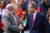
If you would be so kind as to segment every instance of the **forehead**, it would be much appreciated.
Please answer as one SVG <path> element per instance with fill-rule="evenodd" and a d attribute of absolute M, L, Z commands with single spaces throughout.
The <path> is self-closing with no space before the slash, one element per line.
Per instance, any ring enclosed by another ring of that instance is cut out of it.
<path fill-rule="evenodd" d="M 32 7 L 32 4 L 28 4 L 28 7 Z"/>
<path fill-rule="evenodd" d="M 22 14 L 26 14 L 26 12 L 22 12 Z"/>

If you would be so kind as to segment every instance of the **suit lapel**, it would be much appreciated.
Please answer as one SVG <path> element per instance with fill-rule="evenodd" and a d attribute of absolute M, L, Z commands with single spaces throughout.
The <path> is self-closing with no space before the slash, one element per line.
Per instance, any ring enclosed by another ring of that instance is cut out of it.
<path fill-rule="evenodd" d="M 12 15 L 10 14 L 9 13 L 10 20 L 12 25 L 13 23 L 15 26 L 15 23 L 13 22 L 15 22 Z"/>
<path fill-rule="evenodd" d="M 39 13 L 37 12 L 34 23 L 34 25 L 35 27 L 38 23 L 39 17 Z"/>
<path fill-rule="evenodd" d="M 34 22 L 35 22 L 38 16 L 38 12 L 37 12 Z"/>
<path fill-rule="evenodd" d="M 16 23 L 18 26 L 19 22 L 19 17 L 18 16 L 14 16 L 16 17 Z"/>

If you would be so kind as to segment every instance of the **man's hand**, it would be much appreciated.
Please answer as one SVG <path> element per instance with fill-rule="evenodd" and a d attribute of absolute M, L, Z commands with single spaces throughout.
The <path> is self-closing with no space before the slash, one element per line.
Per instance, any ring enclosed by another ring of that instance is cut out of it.
<path fill-rule="evenodd" d="M 19 29 L 19 30 L 23 30 L 23 28 L 22 24 L 20 24 Z"/>

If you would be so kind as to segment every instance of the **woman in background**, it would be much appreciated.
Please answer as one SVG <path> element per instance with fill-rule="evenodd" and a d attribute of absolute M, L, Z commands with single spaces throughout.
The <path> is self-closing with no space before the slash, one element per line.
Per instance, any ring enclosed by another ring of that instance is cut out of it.
<path fill-rule="evenodd" d="M 7 15 L 8 11 L 9 10 L 5 8 L 6 6 L 6 2 L 5 1 L 1 1 L 0 4 L 0 9 L 2 16 Z"/>
<path fill-rule="evenodd" d="M 0 1 L 0 32 L 1 33 L 5 32 L 4 31 L 4 23 L 2 21 L 2 10 L 1 12 L 2 7 L 1 6 L 2 6 Z"/>
<path fill-rule="evenodd" d="M 24 27 L 26 26 L 27 22 L 27 18 L 28 12 L 25 10 L 23 10 L 21 16 L 20 20 L 20 24 Z M 27 29 L 26 31 L 22 31 L 22 33 L 29 33 L 29 31 Z"/>

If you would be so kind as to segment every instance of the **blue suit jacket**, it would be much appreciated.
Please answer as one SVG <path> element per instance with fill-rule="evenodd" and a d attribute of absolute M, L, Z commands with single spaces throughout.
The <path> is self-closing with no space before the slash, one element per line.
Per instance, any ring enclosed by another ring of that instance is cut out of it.
<path fill-rule="evenodd" d="M 43 14 L 37 13 L 36 16 L 33 28 L 32 25 L 30 18 L 31 18 L 31 15 L 28 15 L 28 19 L 27 26 L 23 29 L 25 30 L 29 28 L 30 29 L 30 33 L 50 33 L 48 22 L 46 18 Z"/>

